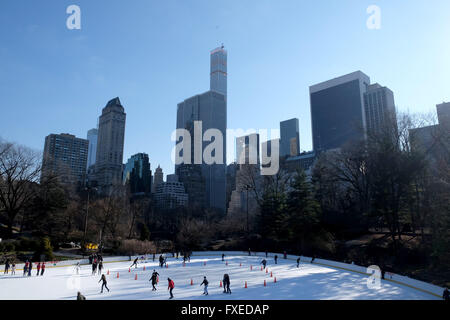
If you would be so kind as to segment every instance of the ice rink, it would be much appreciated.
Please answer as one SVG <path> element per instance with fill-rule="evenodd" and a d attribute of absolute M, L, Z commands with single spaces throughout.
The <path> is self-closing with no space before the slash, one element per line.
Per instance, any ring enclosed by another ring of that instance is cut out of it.
<path fill-rule="evenodd" d="M 168 299 L 168 276 L 175 281 L 174 299 L 207 300 L 239 300 L 252 299 L 259 300 L 346 299 L 388 299 L 392 300 L 431 299 L 439 299 L 434 296 L 406 286 L 383 280 L 379 289 L 369 289 L 367 285 L 368 276 L 354 272 L 307 263 L 302 263 L 298 269 L 295 261 L 280 259 L 275 265 L 273 258 L 268 258 L 267 272 L 261 269 L 261 257 L 237 256 L 225 257 L 224 263 L 220 257 L 209 257 L 193 257 L 184 267 L 182 259 L 167 258 L 168 268 L 159 268 L 157 256 L 155 262 L 140 263 L 129 271 L 132 261 L 105 263 L 103 273 L 110 272 L 106 277 L 111 291 L 100 293 L 100 275 L 92 275 L 91 265 L 82 265 L 80 275 L 76 275 L 75 266 L 46 268 L 44 276 L 36 276 L 35 266 L 31 277 L 23 276 L 23 271 L 16 271 L 16 275 L 4 275 L 2 270 L 0 277 L 0 299 L 29 300 L 46 300 L 75 299 L 78 290 L 89 300 L 94 299 L 125 300 Z M 225 272 L 230 276 L 232 295 L 224 294 L 220 284 Z M 154 268 L 160 275 L 157 291 L 152 291 L 149 280 Z M 209 282 L 209 296 L 203 296 L 203 287 L 199 286 L 205 275 Z"/>

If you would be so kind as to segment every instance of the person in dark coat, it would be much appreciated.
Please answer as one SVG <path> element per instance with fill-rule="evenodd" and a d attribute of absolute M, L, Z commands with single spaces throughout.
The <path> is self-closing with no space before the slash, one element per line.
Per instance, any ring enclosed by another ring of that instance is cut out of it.
<path fill-rule="evenodd" d="M 249 247 L 248 251 L 248 255 L 251 256 L 251 251 Z"/>
<path fill-rule="evenodd" d="M 32 265 L 33 264 L 31 260 L 28 267 L 28 276 L 31 276 L 32 266 Z"/>
<path fill-rule="evenodd" d="M 230 279 L 228 274 L 224 274 L 223 280 L 224 292 L 224 293 L 231 294 L 230 285 Z"/>
<path fill-rule="evenodd" d="M 7 259 L 5 263 L 5 267 L 4 274 L 8 274 L 8 273 L 10 266 L 9 259 Z"/>
<path fill-rule="evenodd" d="M 159 259 L 160 267 L 162 268 L 164 264 L 164 259 L 162 255 L 160 255 Z"/>
<path fill-rule="evenodd" d="M 102 272 L 103 267 L 103 263 L 100 259 L 98 266 L 98 274 L 100 275 Z"/>
<path fill-rule="evenodd" d="M 27 273 L 28 269 L 29 261 L 27 260 L 24 265 L 24 266 L 23 272 L 24 270 L 23 275 L 24 277 Z"/>
<path fill-rule="evenodd" d="M 204 290 L 203 295 L 208 295 L 208 285 L 209 283 L 206 277 L 207 276 L 204 276 L 204 280 L 203 281 L 200 285 L 200 286 L 204 285 Z"/>
<path fill-rule="evenodd" d="M 287 254 L 285 250 L 283 254 L 284 255 L 284 259 L 287 259 Z"/>
<path fill-rule="evenodd" d="M 173 280 L 172 280 L 169 278 L 167 278 L 168 282 L 168 289 L 170 294 L 170 298 L 168 299 L 172 299 L 174 297 L 172 292 L 174 288 L 174 284 Z"/>
<path fill-rule="evenodd" d="M 40 261 L 37 266 L 37 272 L 36 276 L 39 276 L 41 266 Z"/>
<path fill-rule="evenodd" d="M 155 253 L 153 253 L 153 257 L 152 258 L 154 263 L 155 259 Z"/>
<path fill-rule="evenodd" d="M 300 257 L 298 258 L 297 259 L 297 268 L 299 268 L 300 261 L 301 261 Z"/>
<path fill-rule="evenodd" d="M 152 291 L 156 291 L 157 290 L 156 287 L 158 280 L 159 273 L 154 270 L 153 271 L 151 278 L 148 280 L 151 281 L 152 285 Z"/>
<path fill-rule="evenodd" d="M 222 253 L 222 261 L 224 261 L 225 254 Z"/>
<path fill-rule="evenodd" d="M 277 264 L 278 257 L 276 254 L 274 257 L 275 264 Z"/>
<path fill-rule="evenodd" d="M 77 300 L 86 300 L 85 296 L 83 295 L 79 292 L 77 294 Z"/>
<path fill-rule="evenodd" d="M 260 264 L 262 264 L 265 270 L 267 262 L 265 259 L 263 259 Z"/>
<path fill-rule="evenodd" d="M 42 262 L 41 267 L 41 276 L 43 276 L 45 269 L 45 262 Z"/>
<path fill-rule="evenodd" d="M 135 266 L 136 269 L 137 267 L 137 265 L 139 257 L 136 257 L 136 258 L 133 263 L 130 267 L 130 268 L 134 266 Z"/>
<path fill-rule="evenodd" d="M 106 277 L 104 274 L 101 276 L 101 280 L 100 278 L 99 282 L 102 281 L 101 293 L 103 293 L 103 288 L 105 287 L 108 291 L 108 292 L 110 291 L 108 287 L 107 286 L 107 282 Z"/>
<path fill-rule="evenodd" d="M 265 256 L 267 259 L 268 255 L 268 251 L 265 252 Z"/>
<path fill-rule="evenodd" d="M 95 260 L 92 264 L 92 274 L 95 275 L 96 273 L 97 268 L 97 264 Z"/>
<path fill-rule="evenodd" d="M 445 290 L 443 292 L 443 299 L 447 301 L 449 301 L 450 299 L 450 293 L 448 289 L 449 288 L 445 288 Z"/>

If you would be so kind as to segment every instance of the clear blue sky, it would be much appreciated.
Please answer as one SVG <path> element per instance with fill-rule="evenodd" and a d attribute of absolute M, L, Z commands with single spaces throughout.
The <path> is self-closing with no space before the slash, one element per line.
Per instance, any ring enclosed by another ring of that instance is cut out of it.
<path fill-rule="evenodd" d="M 450 99 L 450 0 L 396 0 L 323 0 L 319 1 L 301 0 L 166 0 L 162 1 L 142 0 L 125 1 L 113 0 L 39 0 L 2 0 L 0 6 L 0 137 L 41 150 L 47 134 L 67 132 L 85 138 L 87 130 L 96 126 L 97 119 L 108 100 L 119 95 L 127 114 L 124 161 L 135 152 L 149 153 L 153 170 L 160 163 L 166 175 L 174 170 L 170 157 L 173 144 L 169 138 L 176 125 L 176 105 L 184 99 L 209 89 L 209 51 L 223 43 L 228 51 L 228 128 L 278 128 L 280 121 L 295 117 L 300 119 L 301 150 L 311 150 L 311 135 L 308 86 L 358 70 L 371 76 L 371 81 L 386 85 L 394 91 L 397 106 L 400 111 L 433 112 L 436 104 Z M 80 5 L 82 15 L 82 30 L 67 30 L 66 25 L 66 7 L 72 4 Z M 366 28 L 367 7 L 374 4 L 381 8 L 381 30 L 370 30 Z"/>

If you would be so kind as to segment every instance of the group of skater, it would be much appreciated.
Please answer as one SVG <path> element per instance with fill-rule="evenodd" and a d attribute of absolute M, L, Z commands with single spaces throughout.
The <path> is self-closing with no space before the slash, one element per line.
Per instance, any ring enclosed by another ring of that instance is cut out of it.
<path fill-rule="evenodd" d="M 99 254 L 93 256 L 92 265 L 92 275 L 99 274 L 99 276 L 102 272 L 103 266 L 103 257 Z"/>
<path fill-rule="evenodd" d="M 9 270 L 11 269 L 11 275 L 15 275 L 16 269 L 16 265 L 14 261 L 12 263 L 8 258 L 5 263 L 4 275 L 5 274 L 9 274 Z M 32 276 L 33 262 L 29 260 L 27 260 L 24 265 L 23 272 L 23 276 Z M 43 276 L 46 267 L 45 262 L 38 262 L 36 266 L 36 270 L 37 270 L 36 276 Z"/>

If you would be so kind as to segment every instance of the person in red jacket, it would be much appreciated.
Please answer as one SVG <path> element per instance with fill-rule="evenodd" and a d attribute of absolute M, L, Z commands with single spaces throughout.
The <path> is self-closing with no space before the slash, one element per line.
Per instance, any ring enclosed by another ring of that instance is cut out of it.
<path fill-rule="evenodd" d="M 41 276 L 43 276 L 45 269 L 45 262 L 42 262 L 41 267 Z"/>
<path fill-rule="evenodd" d="M 170 298 L 168 299 L 172 299 L 173 297 L 173 296 L 172 292 L 174 288 L 174 284 L 173 279 L 172 281 L 169 277 L 168 279 L 168 289 L 170 294 Z"/>
<path fill-rule="evenodd" d="M 37 274 L 35 275 L 39 276 L 39 274 L 41 266 L 40 261 L 37 266 Z"/>

